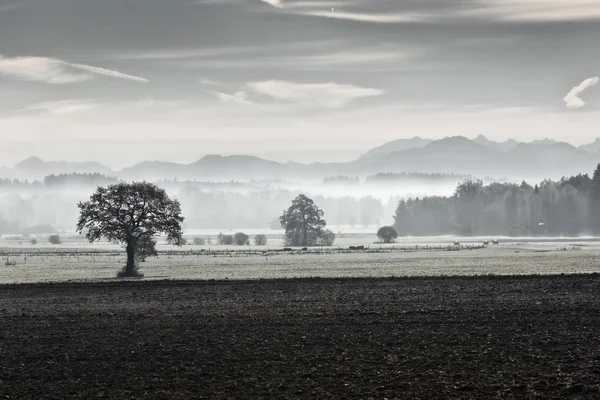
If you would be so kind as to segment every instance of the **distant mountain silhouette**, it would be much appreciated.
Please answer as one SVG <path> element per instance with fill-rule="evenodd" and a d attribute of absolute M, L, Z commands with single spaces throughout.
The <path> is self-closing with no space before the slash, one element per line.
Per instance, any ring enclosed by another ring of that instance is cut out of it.
<path fill-rule="evenodd" d="M 222 156 L 218 155 L 207 155 L 195 162 L 188 164 L 161 162 L 143 162 L 116 172 L 117 176 L 127 179 L 143 179 L 152 180 L 164 178 L 176 178 L 180 180 L 216 180 L 280 178 L 297 175 L 297 173 L 307 173 L 308 166 L 300 163 L 290 163 L 286 164 L 260 158 L 255 156 L 239 155 Z"/>
<path fill-rule="evenodd" d="M 493 141 L 489 139 L 483 135 L 478 136 L 472 140 L 486 147 L 494 150 L 507 151 L 511 150 L 518 146 L 519 142 L 513 139 L 511 139 L 501 142 Z"/>
<path fill-rule="evenodd" d="M 460 136 L 446 138 L 432 142 L 423 147 L 393 152 L 383 157 L 373 158 L 365 160 L 357 160 L 361 169 L 371 172 L 392 172 L 461 173 L 467 171 L 476 172 L 492 158 L 497 158 L 497 152 L 471 140 Z"/>
<path fill-rule="evenodd" d="M 154 161 L 144 161 L 116 172 L 115 175 L 126 180 L 149 180 L 149 181 L 168 178 L 169 179 L 175 178 L 182 179 L 186 172 L 186 165 L 172 162 Z"/>
<path fill-rule="evenodd" d="M 430 139 L 424 139 L 417 136 L 409 139 L 400 139 L 388 142 L 380 146 L 374 148 L 370 150 L 361 156 L 360 159 L 365 159 L 373 157 L 384 156 L 394 152 L 399 151 L 422 147 L 434 141 Z"/>
<path fill-rule="evenodd" d="M 83 163 L 49 162 L 33 157 L 23 161 L 11 169 L 0 169 L 0 177 L 40 179 L 49 174 L 68 173 L 91 173 L 96 172 L 128 180 L 155 180 L 164 179 L 221 181 L 238 180 L 291 179 L 322 179 L 327 176 L 343 175 L 363 177 L 379 173 L 445 173 L 464 174 L 482 177 L 487 176 L 536 179 L 550 178 L 557 179 L 562 176 L 580 173 L 591 173 L 600 161 L 600 153 L 589 151 L 600 145 L 600 139 L 589 145 L 578 148 L 567 143 L 546 139 L 523 143 L 514 141 L 496 142 L 489 140 L 483 135 L 471 140 L 460 135 L 439 140 L 416 138 L 390 142 L 371 150 L 352 162 L 338 163 L 319 163 L 305 164 L 293 162 L 283 163 L 247 155 L 207 155 L 195 162 L 187 164 L 157 161 L 145 161 L 119 171 L 112 171 L 104 165 L 94 162 Z"/>
<path fill-rule="evenodd" d="M 109 175 L 114 172 L 108 167 L 102 164 L 95 162 L 76 162 L 54 161 L 45 161 L 37 157 L 31 157 L 15 165 L 13 172 L 15 177 L 42 178 L 48 175 L 55 174 L 78 173 L 99 173 Z"/>
<path fill-rule="evenodd" d="M 593 153 L 597 153 L 600 152 L 600 138 L 596 138 L 594 142 L 587 144 L 579 146 L 580 149 Z"/>
<path fill-rule="evenodd" d="M 435 141 L 421 148 L 406 150 L 392 153 L 386 156 L 362 162 L 357 169 L 372 172 L 399 172 L 454 173 L 471 174 L 477 176 L 499 176 L 533 178 L 539 179 L 547 177 L 556 179 L 564 175 L 591 172 L 600 160 L 600 156 L 579 149 L 567 143 L 547 140 L 536 141 L 529 143 L 520 143 L 512 149 L 506 150 L 493 149 L 464 137 L 457 136 Z"/>
<path fill-rule="evenodd" d="M 527 142 L 525 143 L 532 145 L 553 145 L 560 142 L 551 139 L 545 138 L 544 139 L 532 140 L 534 141 Z"/>
<path fill-rule="evenodd" d="M 509 153 L 512 167 L 540 169 L 554 170 L 558 164 L 566 171 L 562 174 L 580 172 L 586 172 L 591 173 L 595 163 L 600 162 L 590 153 L 564 142 L 546 141 L 537 141 L 529 143 L 522 143 Z"/>
<path fill-rule="evenodd" d="M 207 178 L 218 178 L 225 179 L 228 177 L 243 177 L 247 179 L 260 179 L 265 176 L 276 177 L 284 177 L 295 172 L 296 169 L 303 169 L 307 166 L 303 164 L 285 164 L 260 158 L 255 156 L 241 155 L 222 156 L 218 155 L 208 155 L 188 166 L 197 174 Z"/>

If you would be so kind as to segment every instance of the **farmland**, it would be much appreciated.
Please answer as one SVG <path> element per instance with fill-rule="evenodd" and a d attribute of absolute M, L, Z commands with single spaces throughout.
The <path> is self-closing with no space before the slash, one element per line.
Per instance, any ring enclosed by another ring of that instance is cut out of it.
<path fill-rule="evenodd" d="M 59 245 L 40 244 L 35 246 L 8 240 L 0 242 L 0 386 L 0 395 L 16 399 L 109 398 L 406 398 L 597 398 L 600 394 L 600 346 L 599 337 L 600 245 L 596 239 L 504 238 L 499 245 L 480 246 L 483 238 L 410 238 L 391 245 L 369 244 L 364 251 L 349 251 L 347 246 L 367 243 L 364 237 L 346 236 L 339 247 L 284 251 L 280 247 L 172 246 L 159 244 L 159 255 L 141 264 L 144 279 L 120 280 L 114 275 L 126 260 L 121 247 L 104 243 L 91 245 L 72 238 Z"/>
<path fill-rule="evenodd" d="M 12 399 L 113 398 L 424 398 L 499 398 L 590 399 L 599 397 L 600 359 L 599 275 L 582 276 L 413 278 L 409 279 L 318 279 L 230 282 L 169 281 L 5 286 L 0 292 L 0 394 Z"/>

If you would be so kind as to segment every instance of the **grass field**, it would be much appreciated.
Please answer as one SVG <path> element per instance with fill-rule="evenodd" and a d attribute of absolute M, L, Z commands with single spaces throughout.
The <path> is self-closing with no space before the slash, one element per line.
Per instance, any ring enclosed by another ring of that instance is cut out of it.
<path fill-rule="evenodd" d="M 310 253 L 297 252 L 289 254 L 271 252 L 264 254 L 269 248 L 249 247 L 244 249 L 253 251 L 252 255 L 236 252 L 228 252 L 225 246 L 211 246 L 218 252 L 214 255 L 204 255 L 200 247 L 188 246 L 182 248 L 159 246 L 159 258 L 150 258 L 140 265 L 145 280 L 170 279 L 266 279 L 314 277 L 390 277 L 415 276 L 568 274 L 600 272 L 600 243 L 591 239 L 574 241 L 570 240 L 503 241 L 499 246 L 490 246 L 484 249 L 452 251 L 429 251 L 426 246 L 447 246 L 452 239 L 428 240 L 408 240 L 391 245 L 370 244 L 372 253 L 347 253 L 339 252 L 340 247 L 315 249 Z M 83 242 L 67 242 L 60 246 L 39 245 L 35 246 L 18 245 L 4 241 L 4 246 L 0 246 L 0 283 L 21 283 L 102 280 L 115 279 L 116 271 L 125 264 L 125 254 L 119 246 L 103 244 L 90 245 Z M 482 243 L 477 239 L 469 239 L 471 244 Z M 236 246 L 228 250 L 241 251 Z M 462 244 L 470 244 L 463 239 Z"/>

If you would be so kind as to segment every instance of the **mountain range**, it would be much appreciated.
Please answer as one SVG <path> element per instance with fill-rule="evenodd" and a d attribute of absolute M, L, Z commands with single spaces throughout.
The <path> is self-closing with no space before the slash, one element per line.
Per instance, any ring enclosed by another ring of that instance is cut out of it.
<path fill-rule="evenodd" d="M 434 140 L 416 137 L 391 141 L 367 151 L 357 159 L 349 162 L 304 164 L 293 162 L 282 163 L 248 155 L 234 155 L 228 156 L 208 155 L 190 164 L 156 161 L 145 161 L 130 167 L 115 171 L 106 166 L 96 162 L 73 163 L 61 161 L 44 161 L 36 157 L 29 158 L 17 164 L 12 168 L 0 168 L 0 178 L 39 179 L 51 174 L 68 173 L 99 173 L 129 180 L 151 180 L 176 178 L 180 180 L 250 180 L 295 178 L 300 179 L 321 179 L 326 176 L 335 175 L 363 176 L 385 172 L 456 173 L 483 176 L 506 177 L 510 179 L 538 179 L 549 178 L 556 179 L 562 176 L 580 173 L 591 173 L 600 161 L 600 138 L 592 143 L 578 147 L 562 142 L 546 139 L 526 143 L 513 140 L 497 142 L 480 135 L 473 139 L 457 136 Z"/>

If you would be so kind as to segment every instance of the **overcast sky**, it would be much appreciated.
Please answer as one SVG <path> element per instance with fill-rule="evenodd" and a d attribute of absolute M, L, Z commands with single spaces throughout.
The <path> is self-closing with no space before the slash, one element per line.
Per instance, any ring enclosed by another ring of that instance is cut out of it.
<path fill-rule="evenodd" d="M 31 155 L 50 160 L 96 160 L 118 167 L 149 159 L 191 162 L 208 153 L 255 153 L 275 159 L 319 160 L 350 158 L 388 140 L 418 136 L 433 138 L 457 135 L 526 140 L 548 137 L 581 145 L 600 136 L 600 59 L 597 48 L 600 37 L 600 0 L 132 0 L 0 0 L 0 165 L 11 165 Z"/>

